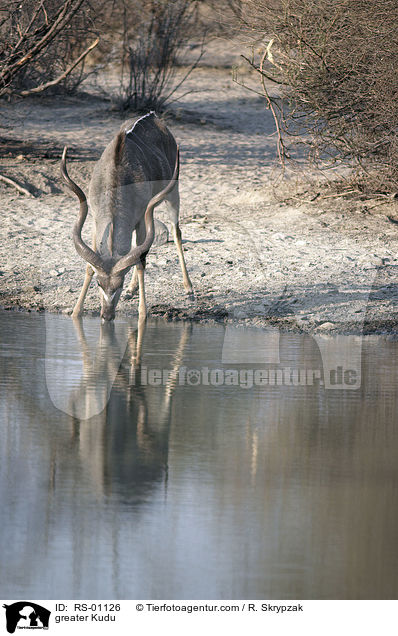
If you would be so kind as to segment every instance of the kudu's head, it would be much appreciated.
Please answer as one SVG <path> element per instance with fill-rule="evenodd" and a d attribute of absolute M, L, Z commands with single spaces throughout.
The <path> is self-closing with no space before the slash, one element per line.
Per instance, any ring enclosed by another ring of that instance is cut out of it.
<path fill-rule="evenodd" d="M 128 271 L 113 275 L 112 270 L 108 273 L 98 270 L 96 272 L 96 278 L 100 296 L 101 310 L 100 314 L 102 319 L 108 321 L 115 319 L 115 310 L 121 294 L 124 282 L 125 275 Z"/>
<path fill-rule="evenodd" d="M 75 193 L 80 203 L 79 215 L 73 229 L 73 240 L 78 253 L 92 268 L 96 275 L 100 295 L 101 309 L 101 319 L 108 321 L 114 319 L 116 307 L 122 291 L 125 276 L 132 266 L 138 263 L 142 255 L 146 254 L 151 247 L 154 237 L 154 229 L 153 212 L 155 207 L 160 204 L 175 186 L 178 178 L 179 168 L 179 149 L 177 145 L 176 162 L 172 178 L 164 189 L 151 198 L 147 205 L 144 217 L 146 232 L 146 236 L 143 243 L 131 249 L 129 253 L 119 258 L 116 262 L 112 260 L 105 261 L 100 254 L 89 247 L 83 240 L 81 236 L 82 229 L 88 213 L 88 206 L 86 196 L 80 187 L 69 177 L 66 166 L 67 147 L 64 148 L 61 163 L 61 173 L 65 182 L 71 191 Z"/>

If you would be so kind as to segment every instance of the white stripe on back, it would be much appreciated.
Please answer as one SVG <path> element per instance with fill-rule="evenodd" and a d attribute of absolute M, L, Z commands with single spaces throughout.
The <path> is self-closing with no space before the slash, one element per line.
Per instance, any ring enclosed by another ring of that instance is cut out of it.
<path fill-rule="evenodd" d="M 153 115 L 157 116 L 156 115 L 155 111 L 150 111 L 150 112 L 142 116 L 135 121 L 131 128 L 126 131 L 125 132 L 126 135 L 130 134 L 134 129 L 137 124 L 143 119 L 153 114 Z"/>

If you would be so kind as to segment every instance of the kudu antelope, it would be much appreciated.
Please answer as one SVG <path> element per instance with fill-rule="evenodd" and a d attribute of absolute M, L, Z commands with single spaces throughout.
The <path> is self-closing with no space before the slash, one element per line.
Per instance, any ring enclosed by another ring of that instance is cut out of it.
<path fill-rule="evenodd" d="M 126 274 L 132 266 L 136 266 L 128 291 L 132 294 L 139 286 L 139 318 L 143 319 L 146 315 L 144 276 L 146 257 L 154 238 L 153 210 L 158 204 L 165 200 L 171 214 L 174 241 L 176 245 L 183 276 L 184 289 L 192 294 L 192 287 L 185 263 L 179 226 L 179 195 L 178 186 L 179 164 L 179 150 L 173 135 L 154 113 L 154 112 L 124 123 L 119 132 L 105 149 L 94 169 L 89 188 L 89 199 L 94 219 L 93 247 L 89 247 L 82 239 L 81 232 L 88 213 L 87 199 L 80 187 L 69 177 L 66 166 L 66 146 L 63 153 L 61 164 L 61 173 L 67 185 L 77 196 L 80 202 L 80 212 L 73 230 L 74 244 L 79 255 L 87 262 L 86 273 L 81 293 L 71 316 L 78 317 L 82 315 L 84 300 L 93 275 L 96 274 L 101 303 L 101 317 L 105 320 L 112 320 L 115 315 L 115 309 L 121 294 Z M 136 235 L 136 247 L 132 247 L 132 236 L 135 229 Z"/>

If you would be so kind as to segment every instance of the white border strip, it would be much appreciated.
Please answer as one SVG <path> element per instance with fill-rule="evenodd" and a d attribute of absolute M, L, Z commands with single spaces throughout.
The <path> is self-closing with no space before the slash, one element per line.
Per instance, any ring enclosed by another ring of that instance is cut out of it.
<path fill-rule="evenodd" d="M 363 636 L 372 636 L 381 632 L 388 633 L 396 622 L 398 604 L 396 600 L 332 600 L 306 600 L 302 601 L 288 600 L 246 600 L 111 600 L 91 600 L 33 601 L 51 612 L 49 623 L 50 634 L 57 636 L 70 636 L 72 632 L 84 636 L 105 636 L 136 633 L 172 633 L 176 636 L 201 636 L 205 633 L 214 634 L 222 632 L 228 633 L 275 634 L 279 636 L 319 636 L 320 631 L 325 636 L 334 636 L 339 633 L 359 633 Z M 5 633 L 6 619 L 4 611 L 0 624 Z M 14 602 L 8 599 L 5 603 L 10 605 Z M 22 628 L 22 620 L 17 626 Z"/>

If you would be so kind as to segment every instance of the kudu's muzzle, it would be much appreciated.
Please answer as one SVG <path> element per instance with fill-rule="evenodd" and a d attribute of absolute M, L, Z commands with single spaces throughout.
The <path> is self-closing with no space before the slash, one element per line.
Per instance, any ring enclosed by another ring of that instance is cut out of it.
<path fill-rule="evenodd" d="M 101 310 L 100 315 L 101 319 L 105 321 L 109 321 L 114 320 L 115 316 L 115 308 L 111 306 L 112 307 L 102 307 Z"/>

